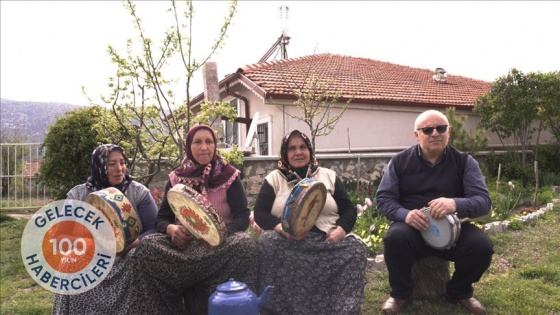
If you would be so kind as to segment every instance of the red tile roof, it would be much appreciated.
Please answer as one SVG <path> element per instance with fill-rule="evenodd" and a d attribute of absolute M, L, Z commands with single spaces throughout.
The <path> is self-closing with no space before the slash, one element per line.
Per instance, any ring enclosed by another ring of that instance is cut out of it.
<path fill-rule="evenodd" d="M 363 58 L 329 54 L 319 54 L 308 56 L 260 63 L 246 66 L 238 70 L 236 74 L 226 77 L 221 83 L 237 77 L 250 87 L 256 92 L 267 98 L 294 98 L 293 93 L 294 89 L 303 86 L 309 73 L 320 75 L 322 84 L 332 81 L 329 90 L 342 92 L 342 100 L 349 98 L 355 93 L 353 102 L 387 104 L 418 104 L 448 106 L 447 105 L 472 107 L 478 97 L 489 92 L 492 83 L 449 74 L 445 83 L 437 82 L 432 78 L 435 70 L 415 68 Z"/>

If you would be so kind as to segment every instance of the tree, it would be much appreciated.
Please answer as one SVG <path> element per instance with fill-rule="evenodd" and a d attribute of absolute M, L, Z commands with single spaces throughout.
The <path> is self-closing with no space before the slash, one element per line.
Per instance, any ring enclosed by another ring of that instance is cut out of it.
<path fill-rule="evenodd" d="M 497 134 L 501 143 L 505 146 L 504 141 L 506 138 L 513 137 L 515 147 L 519 147 L 521 151 L 521 166 L 525 166 L 528 147 L 531 143 L 532 136 L 534 132 L 540 130 L 541 126 L 535 128 L 533 123 L 540 119 L 537 109 L 537 91 L 534 80 L 535 78 L 532 74 L 526 75 L 520 71 L 512 68 L 507 75 L 498 78 L 493 84 L 490 92 L 478 98 L 475 105 L 474 112 L 480 114 L 481 120 L 479 126 L 487 129 Z"/>
<path fill-rule="evenodd" d="M 44 159 L 39 172 L 39 178 L 52 192 L 55 199 L 65 198 L 67 192 L 74 186 L 84 182 L 90 174 L 91 154 L 98 145 L 105 143 L 115 143 L 109 135 L 123 134 L 112 115 L 106 109 L 96 106 L 78 109 L 67 113 L 50 126 L 42 146 L 45 151 Z"/>
<path fill-rule="evenodd" d="M 338 78 L 327 73 L 333 70 L 325 67 L 323 72 L 316 71 L 322 67 L 314 67 L 311 62 L 306 68 L 298 68 L 296 76 L 305 78 L 301 81 L 293 78 L 288 78 L 284 81 L 292 86 L 292 91 L 297 99 L 294 103 L 297 107 L 301 115 L 293 115 L 283 109 L 277 105 L 278 108 L 291 118 L 304 122 L 310 130 L 312 146 L 315 147 L 315 138 L 329 135 L 333 130 L 353 99 L 357 90 L 349 97 L 344 97 L 345 101 L 342 106 L 336 106 L 343 97 L 342 92 L 334 89 L 333 86 Z M 300 86 L 296 85 L 298 81 L 303 82 Z M 333 110 L 338 107 L 337 115 Z"/>
<path fill-rule="evenodd" d="M 171 7 L 169 11 L 171 15 L 170 24 L 163 37 L 161 44 L 157 49 L 152 39 L 148 37 L 134 3 L 129 0 L 123 4 L 131 16 L 138 34 L 137 40 L 128 39 L 126 54 L 122 54 L 112 47 L 108 46 L 108 53 L 116 67 L 116 76 L 108 78 L 111 91 L 108 96 L 102 96 L 102 103 L 111 110 L 124 134 L 135 140 L 127 144 L 134 149 L 130 167 L 131 173 L 135 172 L 137 179 L 147 185 L 158 172 L 162 163 L 166 161 L 173 167 L 179 164 L 184 153 L 184 138 L 189 128 L 196 121 L 205 120 L 202 116 L 210 113 L 215 117 L 226 117 L 233 119 L 238 116 L 236 112 L 231 113 L 231 108 L 219 103 L 206 107 L 206 111 L 201 110 L 195 118 L 190 105 L 190 82 L 196 72 L 224 45 L 226 34 L 235 13 L 237 1 L 230 1 L 227 14 L 214 42 L 206 55 L 199 59 L 194 57 L 192 36 L 194 9 L 192 1 L 186 1 L 182 10 L 174 0 L 170 1 Z M 176 82 L 184 83 L 184 95 L 178 97 L 171 87 Z M 180 77 L 174 78 L 172 73 L 177 73 L 177 64 L 182 66 Z M 135 47 L 141 48 L 137 53 Z"/>
<path fill-rule="evenodd" d="M 467 131 L 463 129 L 464 124 L 468 117 L 467 115 L 462 115 L 458 117 L 455 117 L 455 107 L 450 107 L 446 109 L 446 115 L 452 130 L 449 142 L 449 144 L 462 151 L 472 154 L 478 151 L 485 149 L 489 141 L 485 134 L 484 128 L 477 128 L 473 136 L 472 131 Z"/>
<path fill-rule="evenodd" d="M 538 92 L 537 107 L 543 122 L 543 128 L 550 131 L 554 136 L 558 145 L 560 145 L 560 71 L 553 72 L 542 74 L 539 73 L 534 75 L 538 86 Z"/>

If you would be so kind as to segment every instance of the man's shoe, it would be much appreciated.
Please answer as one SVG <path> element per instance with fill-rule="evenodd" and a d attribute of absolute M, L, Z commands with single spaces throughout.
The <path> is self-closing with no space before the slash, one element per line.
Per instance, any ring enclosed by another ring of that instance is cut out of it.
<path fill-rule="evenodd" d="M 477 315 L 481 315 L 486 314 L 486 310 L 482 303 L 480 302 L 476 299 L 472 297 L 471 298 L 465 299 L 454 299 L 448 298 L 448 301 L 452 303 L 458 304 L 470 311 L 473 314 Z"/>
<path fill-rule="evenodd" d="M 390 314 L 398 314 L 403 311 L 405 307 L 409 304 L 411 300 L 409 299 L 402 299 L 390 297 L 383 303 L 382 308 L 382 312 L 387 315 Z"/>

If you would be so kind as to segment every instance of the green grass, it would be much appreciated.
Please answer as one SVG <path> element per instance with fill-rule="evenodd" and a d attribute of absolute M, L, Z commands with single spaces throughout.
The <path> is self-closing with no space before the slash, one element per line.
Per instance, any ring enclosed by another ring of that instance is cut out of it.
<path fill-rule="evenodd" d="M 486 306 L 488 314 L 502 315 L 517 315 L 560 314 L 560 246 L 560 205 L 556 204 L 554 211 L 550 211 L 530 225 L 524 225 L 520 231 L 511 231 L 491 235 L 495 252 L 491 266 L 480 282 L 476 283 L 474 295 Z M 362 308 L 362 314 L 381 314 L 380 307 L 387 297 L 390 290 L 386 269 L 368 273 L 368 283 L 366 287 L 366 298 Z M 443 301 L 415 301 L 406 310 L 403 314 L 469 314 L 466 310 Z"/>
<path fill-rule="evenodd" d="M 21 236 L 28 220 L 23 220 L 13 219 L 0 214 L 0 247 L 1 251 L 0 258 L 0 314 L 51 314 L 53 294 L 40 286 L 30 277 L 25 268 L 20 253 L 20 246 Z"/>
<path fill-rule="evenodd" d="M 475 284 L 475 297 L 485 304 L 489 314 L 496 315 L 542 315 L 560 314 L 560 219 L 560 205 L 556 204 L 554 211 L 550 211 L 530 225 L 523 225 L 520 231 L 510 231 L 490 236 L 494 244 L 495 253 L 491 266 L 480 282 Z M 24 268 L 20 255 L 20 239 L 27 220 L 14 220 L 0 214 L 1 258 L 1 272 L 0 289 L 1 295 L 0 314 L 51 314 L 53 294 L 42 288 L 31 279 Z M 387 297 L 390 290 L 386 268 L 379 271 L 372 271 L 367 274 L 368 281 L 365 294 L 365 301 L 362 307 L 362 314 L 380 314 L 380 307 Z M 414 300 L 403 314 L 429 315 L 440 314 L 469 314 L 466 310 L 443 301 Z"/>

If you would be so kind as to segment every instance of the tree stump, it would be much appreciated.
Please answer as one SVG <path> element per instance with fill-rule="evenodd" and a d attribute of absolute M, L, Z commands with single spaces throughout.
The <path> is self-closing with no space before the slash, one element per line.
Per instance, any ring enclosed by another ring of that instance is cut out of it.
<path fill-rule="evenodd" d="M 413 298 L 424 299 L 437 299 L 445 297 L 446 291 L 446 285 L 450 278 L 449 261 L 436 257 L 426 257 L 415 262 L 412 268 L 411 276 L 414 283 Z"/>

